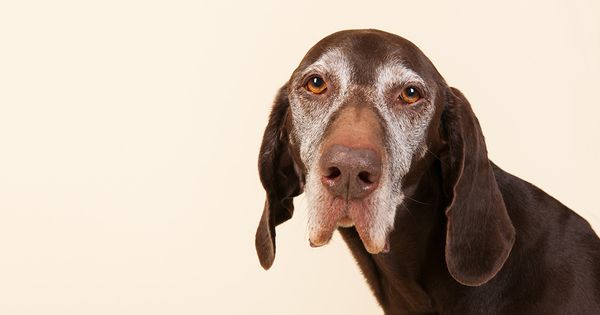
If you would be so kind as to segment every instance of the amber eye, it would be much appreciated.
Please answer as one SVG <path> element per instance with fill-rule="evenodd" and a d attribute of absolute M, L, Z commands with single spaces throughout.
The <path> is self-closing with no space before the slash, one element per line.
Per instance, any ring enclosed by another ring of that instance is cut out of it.
<path fill-rule="evenodd" d="M 312 76 L 308 81 L 306 85 L 307 90 L 315 94 L 320 94 L 324 92 L 327 88 L 327 84 L 326 83 L 321 77 L 317 76 Z"/>
<path fill-rule="evenodd" d="M 421 96 L 417 89 L 411 86 L 410 86 L 403 89 L 400 95 L 400 98 L 403 102 L 407 104 L 411 104 L 416 102 L 421 99 Z"/>

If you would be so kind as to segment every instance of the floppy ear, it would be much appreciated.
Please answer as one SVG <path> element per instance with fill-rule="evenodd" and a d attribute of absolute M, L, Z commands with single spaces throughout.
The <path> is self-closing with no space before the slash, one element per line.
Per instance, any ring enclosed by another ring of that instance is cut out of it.
<path fill-rule="evenodd" d="M 497 184 L 487 153 L 485 142 L 478 121 L 473 112 L 469 103 L 461 92 L 452 87 L 448 92 L 446 106 L 442 114 L 442 125 L 445 130 L 448 146 L 447 151 L 441 156 L 444 188 L 449 199 L 449 204 L 445 211 L 447 222 L 445 256 L 448 269 L 453 278 L 462 284 L 470 286 L 478 286 L 487 282 L 499 272 L 509 255 L 515 240 L 515 230 L 508 215 L 502 196 Z"/>
<path fill-rule="evenodd" d="M 275 226 L 279 225 L 292 217 L 294 207 L 292 199 L 301 193 L 301 187 L 298 169 L 294 162 L 288 140 L 287 122 L 289 109 L 288 90 L 287 84 L 278 91 L 270 116 L 269 121 L 264 133 L 258 161 L 260 179 L 266 192 L 266 199 L 263 212 L 256 233 L 255 244 L 260 263 L 264 269 L 269 269 L 274 261 L 275 253 Z"/>

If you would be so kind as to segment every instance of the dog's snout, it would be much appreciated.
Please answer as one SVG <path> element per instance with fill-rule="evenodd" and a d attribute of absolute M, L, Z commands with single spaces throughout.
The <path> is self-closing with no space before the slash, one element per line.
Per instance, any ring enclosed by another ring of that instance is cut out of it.
<path fill-rule="evenodd" d="M 376 189 L 380 178 L 382 165 L 380 157 L 378 153 L 372 149 L 358 148 L 351 148 L 346 146 L 335 144 L 325 150 L 320 160 L 320 165 L 322 178 L 322 182 L 332 194 L 338 196 L 349 199 L 359 199 L 366 196 Z"/>

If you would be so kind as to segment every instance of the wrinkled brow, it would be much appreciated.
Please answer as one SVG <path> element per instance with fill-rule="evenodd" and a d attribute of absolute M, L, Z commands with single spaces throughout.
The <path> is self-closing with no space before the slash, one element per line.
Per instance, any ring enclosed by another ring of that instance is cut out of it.
<path fill-rule="evenodd" d="M 392 87 L 402 84 L 409 84 L 417 86 L 427 94 L 427 85 L 424 79 L 414 71 L 406 66 L 401 60 L 390 60 L 385 62 L 377 68 L 376 85 L 379 94 Z"/>
<path fill-rule="evenodd" d="M 345 53 L 340 48 L 334 48 L 326 51 L 314 62 L 296 72 L 293 77 L 295 85 L 302 82 L 296 82 L 305 79 L 308 75 L 317 73 L 327 75 L 336 76 L 340 81 L 346 85 L 351 81 L 353 74 L 353 70 Z"/>

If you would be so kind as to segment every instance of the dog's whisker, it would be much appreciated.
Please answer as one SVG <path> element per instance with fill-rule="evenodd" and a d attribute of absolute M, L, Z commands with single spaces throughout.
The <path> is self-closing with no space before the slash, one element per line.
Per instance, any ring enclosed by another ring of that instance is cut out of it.
<path fill-rule="evenodd" d="M 410 215 L 411 216 L 416 219 L 416 217 L 407 206 L 403 203 L 401 203 L 401 206 L 405 208 Z"/>
<path fill-rule="evenodd" d="M 428 148 L 426 147 L 425 149 L 427 153 L 429 153 L 434 157 L 441 162 L 442 161 L 439 156 L 438 156 L 434 153 Z"/>
<path fill-rule="evenodd" d="M 404 196 L 405 198 L 410 199 L 410 200 L 423 205 L 432 205 L 432 203 L 429 203 L 421 201 L 418 200 L 408 196 Z"/>

